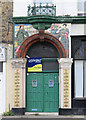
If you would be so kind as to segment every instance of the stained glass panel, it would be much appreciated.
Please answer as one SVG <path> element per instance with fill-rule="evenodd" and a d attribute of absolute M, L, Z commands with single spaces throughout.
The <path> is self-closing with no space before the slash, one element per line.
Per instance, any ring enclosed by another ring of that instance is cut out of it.
<path fill-rule="evenodd" d="M 86 58 L 86 38 L 85 37 L 81 37 L 77 36 L 78 37 L 72 37 L 72 42 L 70 43 L 72 43 L 71 47 L 72 45 L 72 51 L 71 49 L 72 52 L 71 53 L 73 58 L 79 59 L 83 59 Z"/>

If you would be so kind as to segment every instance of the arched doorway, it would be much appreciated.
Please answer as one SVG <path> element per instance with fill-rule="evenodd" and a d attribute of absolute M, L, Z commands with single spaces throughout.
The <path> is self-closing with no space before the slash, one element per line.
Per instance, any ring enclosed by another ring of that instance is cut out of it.
<path fill-rule="evenodd" d="M 25 58 L 28 50 L 34 43 L 41 42 L 40 34 L 37 34 L 33 35 L 29 37 L 25 40 L 24 41 L 21 45 L 18 51 L 18 53 L 17 58 L 21 58 L 19 57 Z M 42 42 L 46 41 L 47 42 L 51 43 L 57 50 L 59 54 L 59 58 L 65 58 L 66 56 L 65 50 L 61 42 L 55 37 L 49 34 L 47 34 L 45 33 L 43 37 L 44 37 L 44 40 Z"/>
<path fill-rule="evenodd" d="M 30 58 L 41 58 L 42 60 L 42 72 L 28 72 L 28 65 L 27 63 L 26 82 L 26 112 L 58 112 L 59 110 L 59 84 L 58 80 L 59 72 L 59 67 L 58 63 L 57 58 L 65 57 L 65 51 L 63 45 L 62 46 L 61 42 L 51 35 L 47 34 L 44 34 L 44 41 L 42 41 L 40 40 L 40 36 L 41 35 L 37 34 L 26 39 L 22 44 L 19 50 L 17 58 L 18 57 L 26 57 L 27 54 Z"/>

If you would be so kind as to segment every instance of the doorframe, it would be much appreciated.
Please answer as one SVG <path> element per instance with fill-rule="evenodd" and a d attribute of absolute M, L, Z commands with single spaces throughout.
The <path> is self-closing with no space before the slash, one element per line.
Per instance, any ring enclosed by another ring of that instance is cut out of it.
<path fill-rule="evenodd" d="M 59 107 L 58 108 L 58 112 L 25 112 L 25 114 L 37 114 L 37 113 L 41 115 L 59 115 Z M 27 62 L 26 65 L 26 99 L 27 97 L 27 73 L 58 73 L 59 74 L 59 69 L 58 67 L 58 71 L 49 71 L 35 72 L 27 72 Z M 42 58 L 43 61 L 57 61 L 58 63 L 58 58 Z M 58 90 L 59 88 L 59 75 L 58 76 Z M 59 90 L 58 92 L 58 101 L 59 101 Z M 58 102 L 58 106 L 59 106 L 59 102 Z M 27 100 L 26 103 L 27 105 Z M 25 106 L 26 106 L 26 105 L 25 104 Z"/>
<path fill-rule="evenodd" d="M 43 114 L 44 113 L 45 114 L 46 113 L 46 115 L 50 113 L 52 113 L 54 116 L 54 114 L 58 115 L 59 113 L 59 90 L 58 93 L 58 112 L 28 112 L 26 110 L 26 114 L 37 114 L 38 113 Z M 28 72 L 26 72 L 26 105 L 24 106 L 27 106 L 27 74 Z M 58 73 L 59 74 L 59 72 L 49 72 L 45 71 L 47 72 L 29 72 L 30 73 Z M 58 76 L 58 91 L 59 89 L 59 75 Z"/>

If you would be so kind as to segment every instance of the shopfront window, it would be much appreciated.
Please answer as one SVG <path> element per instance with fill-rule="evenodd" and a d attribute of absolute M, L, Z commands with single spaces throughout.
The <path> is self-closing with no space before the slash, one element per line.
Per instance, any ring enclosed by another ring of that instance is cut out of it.
<path fill-rule="evenodd" d="M 86 97 L 86 61 L 84 60 L 75 60 L 74 64 L 75 64 L 74 68 L 75 66 L 74 70 L 75 78 L 74 77 L 75 81 L 75 88 L 74 86 L 75 90 L 75 98 L 79 98 Z"/>
<path fill-rule="evenodd" d="M 82 98 L 86 97 L 86 37 L 84 36 L 72 36 L 71 39 L 71 46 L 72 44 L 71 49 L 71 57 L 73 58 L 74 62 L 72 70 L 73 70 L 72 73 L 72 84 L 73 82 L 72 86 L 73 94 L 72 94 L 73 96 L 71 97 L 75 98 L 73 97 L 78 98 Z"/>

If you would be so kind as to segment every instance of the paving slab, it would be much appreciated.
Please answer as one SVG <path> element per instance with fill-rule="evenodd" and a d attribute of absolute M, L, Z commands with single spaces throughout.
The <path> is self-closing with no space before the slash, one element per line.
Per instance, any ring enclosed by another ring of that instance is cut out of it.
<path fill-rule="evenodd" d="M 12 116 L 2 117 L 2 119 L 0 120 L 86 120 L 86 116 L 72 116 L 74 115 L 70 116 L 58 116 L 46 115 L 48 116 L 39 115 L 35 116 L 37 115 L 26 115 L 22 116 Z"/>
<path fill-rule="evenodd" d="M 2 116 L 0 116 L 0 120 L 2 119 Z"/>

